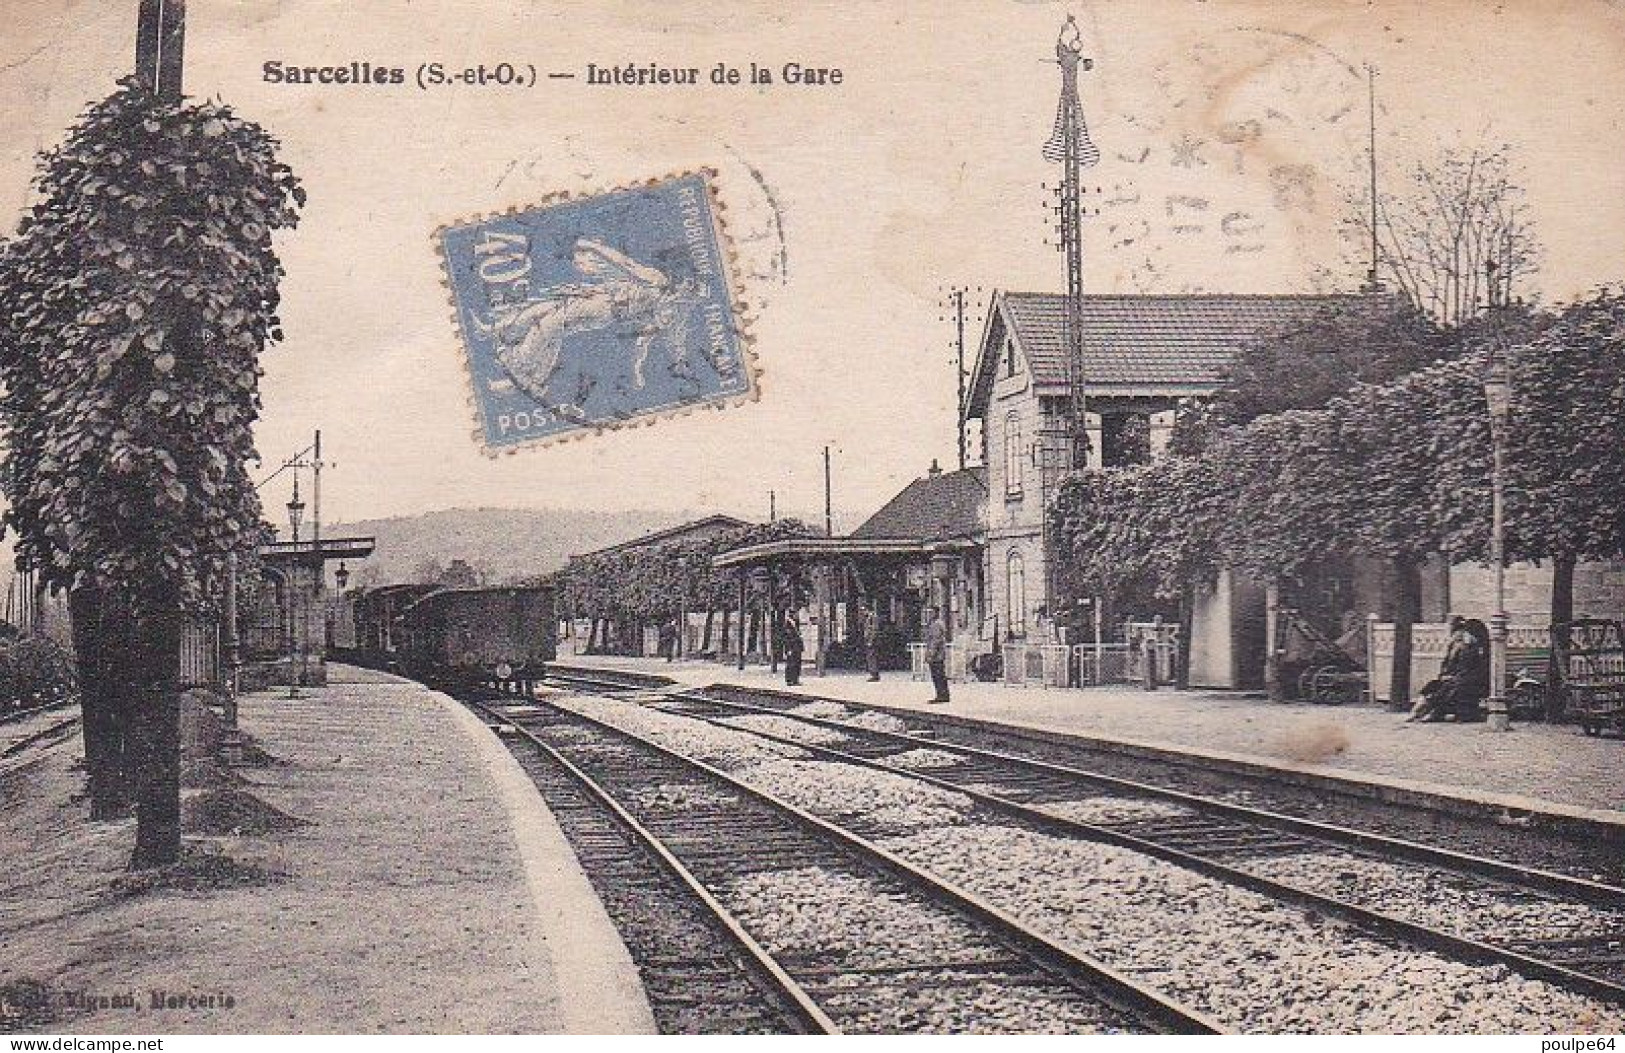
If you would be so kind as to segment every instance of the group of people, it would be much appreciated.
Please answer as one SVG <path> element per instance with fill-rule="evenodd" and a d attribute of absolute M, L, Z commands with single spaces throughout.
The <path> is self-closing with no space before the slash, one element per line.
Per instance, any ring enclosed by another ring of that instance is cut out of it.
<path fill-rule="evenodd" d="M 948 630 L 939 608 L 933 605 L 927 610 L 924 634 L 925 656 L 934 686 L 933 703 L 944 704 L 950 701 L 946 664 L 948 639 Z M 776 643 L 782 660 L 786 686 L 799 686 L 805 645 L 799 620 L 794 610 L 786 610 L 776 625 Z M 864 650 L 864 662 L 869 681 L 878 682 L 881 678 L 881 622 L 878 610 L 872 604 L 863 604 L 859 614 L 859 631 Z M 674 618 L 660 623 L 658 630 L 658 655 L 669 663 L 679 655 L 679 626 Z"/>
<path fill-rule="evenodd" d="M 950 701 L 946 665 L 948 633 L 939 609 L 933 606 L 928 609 L 924 640 L 927 664 L 931 674 L 935 692 L 931 702 L 944 705 Z M 784 665 L 786 686 L 799 686 L 804 645 L 799 622 L 793 610 L 787 610 L 780 628 L 779 637 Z M 864 650 L 865 667 L 871 682 L 880 681 L 880 642 L 881 624 L 878 610 L 871 603 L 860 607 L 859 628 Z"/>
<path fill-rule="evenodd" d="M 1439 675 L 1424 686 L 1405 722 L 1433 722 L 1442 721 L 1473 722 L 1485 719 L 1482 704 L 1490 694 L 1489 631 L 1481 620 L 1454 616 L 1450 619 L 1450 638 Z"/>

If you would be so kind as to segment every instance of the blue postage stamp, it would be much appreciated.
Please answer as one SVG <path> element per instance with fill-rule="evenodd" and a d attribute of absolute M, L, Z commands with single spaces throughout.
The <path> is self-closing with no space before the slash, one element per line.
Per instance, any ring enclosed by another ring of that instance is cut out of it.
<path fill-rule="evenodd" d="M 624 425 L 640 418 L 741 401 L 753 395 L 756 380 L 733 291 L 731 264 L 717 202 L 707 174 L 696 173 L 445 227 L 437 232 L 471 381 L 480 435 L 488 452 Z"/>

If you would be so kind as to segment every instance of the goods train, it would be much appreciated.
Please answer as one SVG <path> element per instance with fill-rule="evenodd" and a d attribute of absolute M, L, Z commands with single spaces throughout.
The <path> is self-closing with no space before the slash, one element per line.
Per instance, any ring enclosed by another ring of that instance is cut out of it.
<path fill-rule="evenodd" d="M 473 587 L 387 586 L 362 595 L 355 605 L 357 636 L 367 661 L 424 680 L 463 682 L 526 680 L 540 677 L 546 664 L 556 659 L 556 629 L 554 590 L 545 586 Z"/>

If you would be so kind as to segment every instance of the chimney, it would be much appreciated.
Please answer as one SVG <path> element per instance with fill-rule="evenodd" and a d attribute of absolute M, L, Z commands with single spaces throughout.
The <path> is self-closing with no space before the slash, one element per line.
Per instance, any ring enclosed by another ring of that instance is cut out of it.
<path fill-rule="evenodd" d="M 934 477 L 938 476 L 943 473 L 935 457 L 932 461 L 927 476 Z"/>

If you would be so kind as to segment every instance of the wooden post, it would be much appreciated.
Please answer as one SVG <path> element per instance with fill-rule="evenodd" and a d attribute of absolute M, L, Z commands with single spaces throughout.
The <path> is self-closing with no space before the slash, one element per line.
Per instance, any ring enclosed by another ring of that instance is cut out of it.
<path fill-rule="evenodd" d="M 239 664 L 238 617 L 238 564 L 237 553 L 228 553 L 224 610 L 222 620 L 222 627 L 224 634 L 223 646 L 226 669 L 223 684 L 226 696 L 225 721 L 228 728 L 236 729 L 238 720 Z"/>
<path fill-rule="evenodd" d="M 738 605 L 737 650 L 737 668 L 743 672 L 746 662 L 747 585 L 748 570 L 742 566 L 739 572 Z"/>
<path fill-rule="evenodd" d="M 1376 628 L 1380 620 L 1379 616 L 1375 611 L 1367 614 L 1365 630 L 1366 634 L 1367 701 L 1372 704 L 1379 702 L 1376 691 Z"/>
<path fill-rule="evenodd" d="M 770 671 L 775 673 L 779 670 L 778 655 L 780 627 L 779 623 L 776 592 L 776 578 L 770 565 L 768 569 L 768 585 L 766 597 L 766 622 L 763 634 L 764 645 L 768 656 Z"/>
<path fill-rule="evenodd" d="M 1413 628 L 1419 613 L 1421 587 L 1419 563 L 1410 557 L 1400 557 L 1394 561 L 1395 581 L 1395 601 L 1393 667 L 1390 684 L 1390 708 L 1396 711 L 1410 709 L 1412 702 L 1412 674 Z"/>
<path fill-rule="evenodd" d="M 149 90 L 166 99 L 180 99 L 182 92 L 182 74 L 184 51 L 185 0 L 141 0 L 138 18 L 136 50 L 136 75 Z"/>
<path fill-rule="evenodd" d="M 814 589 L 815 597 L 814 606 L 818 613 L 819 622 L 818 629 L 815 672 L 819 677 L 825 676 L 830 633 L 831 610 L 828 567 L 823 565 L 814 568 Z"/>
<path fill-rule="evenodd" d="M 1104 624 L 1104 600 L 1102 595 L 1098 594 L 1093 597 L 1092 612 L 1092 624 L 1094 639 L 1095 667 L 1095 676 L 1094 681 L 1097 685 L 1105 683 L 1105 679 L 1103 662 L 1104 656 L 1104 642 L 1103 638 Z"/>

